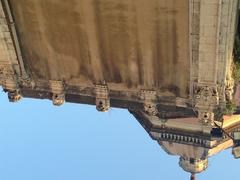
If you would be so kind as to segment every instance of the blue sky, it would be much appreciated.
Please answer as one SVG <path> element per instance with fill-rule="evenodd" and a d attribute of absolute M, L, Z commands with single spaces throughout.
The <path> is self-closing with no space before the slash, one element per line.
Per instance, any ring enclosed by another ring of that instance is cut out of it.
<path fill-rule="evenodd" d="M 189 179 L 189 174 L 185 173 L 178 165 L 178 157 L 167 155 L 156 142 L 152 140 L 141 126 L 127 110 L 113 109 L 106 113 L 101 113 L 97 112 L 94 106 L 71 104 L 67 103 L 60 107 L 52 106 L 51 101 L 43 100 L 24 99 L 20 102 L 15 104 L 8 102 L 6 94 L 0 92 L 0 111 L 1 115 L 0 122 L 0 180 L 89 180 L 158 180 Z M 231 154 L 231 150 L 227 150 L 209 159 L 209 167 L 207 171 L 197 176 L 198 180 L 215 179 L 222 180 L 239 179 L 240 160 L 235 160 Z"/>

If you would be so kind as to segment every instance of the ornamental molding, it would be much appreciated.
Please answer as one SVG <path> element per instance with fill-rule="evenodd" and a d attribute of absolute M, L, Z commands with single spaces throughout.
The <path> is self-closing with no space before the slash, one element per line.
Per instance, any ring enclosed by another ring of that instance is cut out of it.
<path fill-rule="evenodd" d="M 214 111 L 215 113 L 216 109 L 218 109 L 220 105 L 219 101 L 221 92 L 219 88 L 217 85 L 201 84 L 195 84 L 194 89 L 194 108 L 197 113 L 199 121 L 200 122 L 202 123 L 202 129 L 203 133 L 210 134 L 213 127 L 215 127 L 214 123 L 215 117 Z"/>
<path fill-rule="evenodd" d="M 194 91 L 194 99 L 195 107 L 197 110 L 202 109 L 207 110 L 211 110 L 211 111 L 216 108 L 219 104 L 219 95 L 217 86 L 212 86 L 201 84 L 199 84 L 195 86 Z"/>
<path fill-rule="evenodd" d="M 197 145 L 199 146 L 208 147 L 210 143 L 210 141 L 206 139 L 190 136 L 186 135 L 176 134 L 168 132 L 150 132 L 151 136 L 156 140 L 160 142 L 163 141 L 169 141 L 178 143 L 191 144 Z"/>

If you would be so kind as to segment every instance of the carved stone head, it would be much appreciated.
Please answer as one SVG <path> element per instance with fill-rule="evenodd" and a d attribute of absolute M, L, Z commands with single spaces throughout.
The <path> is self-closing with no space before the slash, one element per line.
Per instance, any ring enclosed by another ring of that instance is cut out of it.
<path fill-rule="evenodd" d="M 110 107 L 110 100 L 108 99 L 98 99 L 97 97 L 96 102 L 96 109 L 101 112 L 105 112 L 109 111 Z"/>
<path fill-rule="evenodd" d="M 158 112 L 156 104 L 152 103 L 144 103 L 144 110 L 148 115 L 153 116 L 157 115 Z"/>
<path fill-rule="evenodd" d="M 22 97 L 19 91 L 17 90 L 13 90 L 15 91 L 8 91 L 8 96 L 9 102 L 17 102 L 21 100 L 22 98 Z"/>
<path fill-rule="evenodd" d="M 52 99 L 53 105 L 58 106 L 60 106 L 64 104 L 65 100 L 65 95 L 63 94 L 53 94 Z"/>

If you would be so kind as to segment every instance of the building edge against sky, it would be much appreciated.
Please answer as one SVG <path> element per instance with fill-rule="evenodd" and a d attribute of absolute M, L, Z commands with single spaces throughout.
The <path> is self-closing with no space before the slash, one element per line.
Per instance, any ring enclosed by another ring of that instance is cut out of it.
<path fill-rule="evenodd" d="M 235 39 L 239 9 L 237 0 L 162 0 L 151 2 L 145 0 L 133 1 L 104 0 L 100 2 L 95 0 L 81 0 L 77 2 L 70 0 L 64 3 L 57 0 L 46 0 L 43 5 L 42 1 L 7 0 L 1 0 L 0 9 L 0 84 L 7 93 L 10 102 L 18 102 L 22 97 L 52 100 L 54 105 L 62 105 L 65 101 L 69 102 L 95 105 L 98 111 L 107 111 L 111 107 L 126 108 L 134 115 L 150 135 L 154 139 L 169 153 L 181 156 L 179 165 L 185 170 L 195 174 L 207 168 L 207 158 L 222 150 L 233 146 L 233 142 L 226 134 L 232 136 L 234 131 L 238 131 L 239 116 L 223 117 L 223 112 L 229 103 L 233 102 L 234 91 L 237 83 L 232 75 L 234 43 Z"/>

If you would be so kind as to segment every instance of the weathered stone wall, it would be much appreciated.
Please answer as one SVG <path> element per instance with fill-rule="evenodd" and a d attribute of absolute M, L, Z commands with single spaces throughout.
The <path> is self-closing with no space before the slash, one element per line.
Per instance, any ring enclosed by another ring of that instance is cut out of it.
<path fill-rule="evenodd" d="M 25 62 L 28 64 L 28 68 L 35 80 L 63 80 L 69 84 L 74 85 L 88 85 L 106 82 L 110 87 L 125 90 L 147 89 L 170 90 L 177 96 L 188 98 L 189 83 L 189 43 L 188 0 L 170 0 L 150 1 L 146 0 L 128 1 L 104 0 L 100 1 L 94 0 L 70 0 L 66 1 L 52 0 L 9 0 L 14 17 Z"/>
<path fill-rule="evenodd" d="M 16 54 L 14 45 L 11 34 L 6 17 L 2 7 L 0 4 L 0 85 L 1 85 L 5 88 L 6 86 L 10 86 L 10 88 L 14 88 L 16 79 L 16 72 L 19 72 L 19 68 Z"/>
<path fill-rule="evenodd" d="M 64 98 L 72 102 L 82 102 L 85 97 L 90 97 L 89 104 L 93 104 L 92 99 L 97 99 L 95 103 L 104 101 L 98 97 L 99 87 L 104 87 L 105 106 L 123 101 L 124 107 L 127 107 L 126 103 L 141 103 L 145 112 L 156 114 L 157 107 L 176 107 L 192 108 L 198 114 L 200 119 L 206 116 L 213 117 L 213 109 L 219 106 L 219 102 L 225 102 L 226 78 L 227 80 L 232 54 L 237 0 L 155 0 L 150 2 L 146 0 L 128 1 L 105 0 L 101 1 L 93 0 L 72 0 L 61 2 L 57 0 L 11 0 L 0 2 L 4 4 L 5 16 L 2 10 L 1 32 L 2 36 L 1 43 L 3 54 L 1 58 L 6 59 L 0 64 L 10 64 L 12 82 L 4 85 L 7 90 L 12 89 L 17 88 L 25 96 L 51 99 L 55 102 L 64 102 Z"/>

